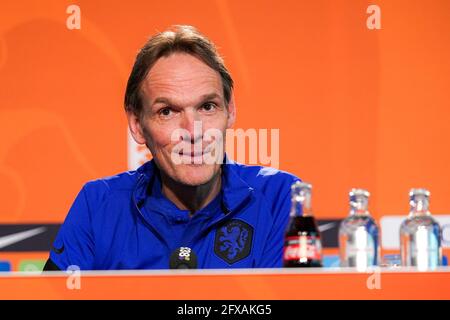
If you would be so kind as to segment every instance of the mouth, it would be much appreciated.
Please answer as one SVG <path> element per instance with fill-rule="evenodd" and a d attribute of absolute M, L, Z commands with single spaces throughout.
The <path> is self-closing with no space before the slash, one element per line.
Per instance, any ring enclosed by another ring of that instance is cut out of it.
<path fill-rule="evenodd" d="M 191 157 L 192 158 L 201 157 L 211 152 L 213 148 L 213 145 L 209 144 L 211 145 L 205 146 L 207 147 L 203 150 L 197 151 L 199 150 L 194 150 L 189 152 L 183 149 L 183 148 L 179 150 L 178 155 L 181 156 Z M 187 149 L 189 149 L 188 147 Z"/>
<path fill-rule="evenodd" d="M 207 153 L 207 152 L 204 151 L 196 152 L 193 151 L 189 153 L 190 152 L 185 152 L 182 151 L 178 152 L 178 155 L 182 156 L 193 157 L 200 157 Z"/>
<path fill-rule="evenodd" d="M 192 165 L 198 166 L 199 165 L 207 165 L 215 163 L 217 161 L 212 157 L 215 149 L 213 144 L 211 144 L 206 146 L 203 150 L 192 150 L 189 148 L 184 148 L 177 150 L 172 150 L 172 155 L 176 155 L 176 157 L 171 159 L 177 164 Z"/>

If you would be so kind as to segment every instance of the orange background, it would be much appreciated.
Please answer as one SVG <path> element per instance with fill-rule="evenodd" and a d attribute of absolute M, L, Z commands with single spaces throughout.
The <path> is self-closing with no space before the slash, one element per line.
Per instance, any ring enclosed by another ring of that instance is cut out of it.
<path fill-rule="evenodd" d="M 426 187 L 432 192 L 431 209 L 434 213 L 449 213 L 450 113 L 450 1 L 343 1 L 240 1 L 236 0 L 172 1 L 64 1 L 30 1 L 2 0 L 0 9 L 0 223 L 41 223 L 62 222 L 75 196 L 86 181 L 127 170 L 127 128 L 122 103 L 126 82 L 137 51 L 149 36 L 174 24 L 192 24 L 217 44 L 236 82 L 235 94 L 238 111 L 236 128 L 280 128 L 280 168 L 291 172 L 314 185 L 313 206 L 318 217 L 345 217 L 348 209 L 347 191 L 353 187 L 367 188 L 372 194 L 370 207 L 375 218 L 387 214 L 406 214 L 408 210 L 408 192 L 411 187 Z M 381 7 L 381 31 L 366 28 L 367 8 L 371 3 Z M 68 30 L 66 9 L 71 3 L 81 7 L 81 30 Z"/>

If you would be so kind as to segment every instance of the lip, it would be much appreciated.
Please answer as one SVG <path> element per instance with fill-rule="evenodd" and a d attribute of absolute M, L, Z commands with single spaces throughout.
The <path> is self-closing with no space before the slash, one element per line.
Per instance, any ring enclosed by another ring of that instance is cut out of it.
<path fill-rule="evenodd" d="M 185 152 L 184 153 L 182 148 L 178 153 L 181 156 L 194 157 L 198 157 L 203 156 L 211 152 L 213 148 L 212 149 L 211 145 L 208 145 L 205 149 L 199 152 L 197 151 L 192 151 L 189 153 Z"/>
<path fill-rule="evenodd" d="M 197 153 L 192 152 L 190 155 L 190 157 L 199 157 L 204 155 L 204 153 L 203 152 Z"/>
<path fill-rule="evenodd" d="M 208 152 L 199 152 L 183 153 L 181 150 L 178 154 L 181 156 L 196 157 L 202 156 Z"/>

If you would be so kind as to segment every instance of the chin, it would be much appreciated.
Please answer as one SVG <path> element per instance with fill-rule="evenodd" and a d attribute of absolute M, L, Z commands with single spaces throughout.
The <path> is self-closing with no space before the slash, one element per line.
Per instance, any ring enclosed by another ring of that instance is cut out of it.
<path fill-rule="evenodd" d="M 177 172 L 175 174 L 174 180 L 182 184 L 192 186 L 197 186 L 205 184 L 212 180 L 215 175 L 219 170 L 219 167 L 212 165 L 206 165 L 182 165 L 177 168 Z"/>

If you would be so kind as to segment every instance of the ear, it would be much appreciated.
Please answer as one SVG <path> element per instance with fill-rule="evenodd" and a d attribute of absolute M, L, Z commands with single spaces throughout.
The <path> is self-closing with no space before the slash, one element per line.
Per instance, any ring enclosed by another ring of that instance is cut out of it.
<path fill-rule="evenodd" d="M 228 114 L 227 129 L 230 128 L 232 128 L 235 122 L 236 116 L 236 108 L 234 100 L 234 95 L 232 92 L 230 100 L 228 104 Z"/>
<path fill-rule="evenodd" d="M 136 116 L 133 112 L 129 111 L 127 111 L 127 119 L 131 134 L 136 143 L 141 144 L 145 144 L 145 136 L 144 136 L 140 121 L 138 116 Z"/>

